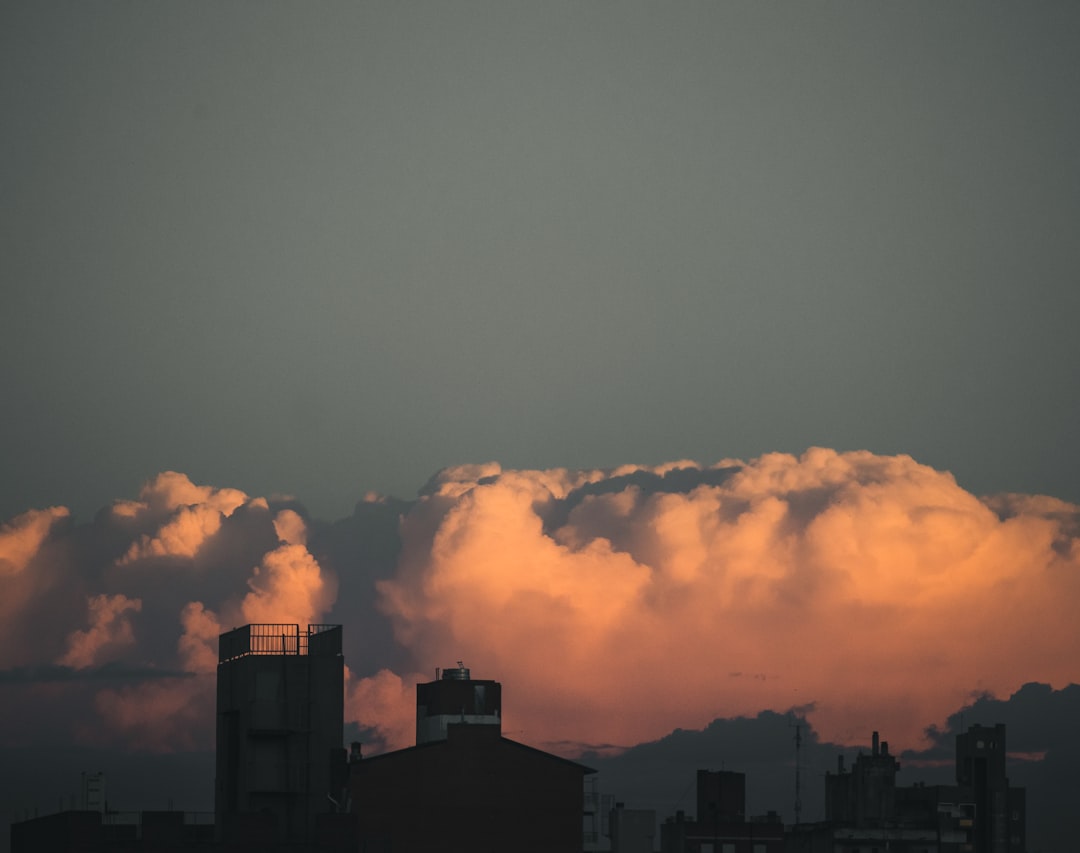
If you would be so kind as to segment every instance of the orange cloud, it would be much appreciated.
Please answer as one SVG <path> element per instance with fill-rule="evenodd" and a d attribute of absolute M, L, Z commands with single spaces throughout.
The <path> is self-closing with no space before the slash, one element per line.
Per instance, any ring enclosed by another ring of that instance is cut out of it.
<path fill-rule="evenodd" d="M 415 741 L 416 726 L 415 695 L 415 685 L 426 679 L 414 672 L 403 677 L 385 669 L 381 670 L 374 676 L 356 680 L 346 666 L 345 704 L 344 713 L 346 721 L 356 722 L 365 728 L 377 730 L 382 742 L 376 746 L 386 749 L 394 749 L 412 745 Z"/>
<path fill-rule="evenodd" d="M 141 599 L 130 599 L 122 594 L 112 595 L 101 594 L 89 597 L 88 604 L 90 627 L 86 630 L 78 630 L 69 635 L 67 652 L 59 659 L 58 663 L 80 669 L 99 663 L 102 654 L 133 644 L 135 640 L 133 630 L 129 620 L 123 617 L 128 611 L 139 612 L 142 607 Z"/>
<path fill-rule="evenodd" d="M 413 739 L 416 672 L 463 659 L 476 675 L 503 681 L 505 730 L 530 743 L 636 743 L 721 717 L 806 706 L 821 738 L 864 743 L 869 729 L 887 730 L 894 741 L 917 746 L 924 726 L 941 722 L 976 691 L 1007 695 L 1032 679 L 1060 686 L 1080 679 L 1080 625 L 1071 612 L 1080 592 L 1080 507 L 1053 498 L 1018 494 L 977 499 L 951 478 L 909 458 L 813 449 L 798 457 L 783 454 L 705 465 L 685 460 L 654 467 L 628 465 L 612 470 L 505 470 L 496 463 L 448 468 L 434 476 L 395 530 L 402 543 L 393 577 L 378 584 L 380 602 L 410 663 L 347 683 L 347 717 L 377 730 L 385 746 L 407 746 Z M 105 724 L 91 733 L 150 750 L 211 744 L 217 634 L 243 622 L 318 622 L 329 617 L 339 580 L 315 559 L 331 546 L 296 512 L 234 490 L 195 485 L 184 475 L 169 471 L 73 537 L 63 507 L 26 513 L 0 528 L 0 660 L 4 666 L 60 661 L 79 668 L 138 653 L 142 662 L 196 675 L 98 691 L 96 706 Z M 155 575 L 114 565 L 116 553 L 130 564 L 159 555 L 190 561 L 199 571 Z M 31 624 L 44 639 L 37 645 L 13 642 Z M 367 591 L 355 588 L 342 591 L 357 608 Z M 138 645 L 132 644 L 132 622 L 141 605 Z M 330 553 L 326 566 L 348 566 L 348 558 Z M 342 572 L 343 584 L 372 575 Z"/>
<path fill-rule="evenodd" d="M 295 623 L 305 625 L 319 622 L 336 599 L 336 582 L 328 576 L 324 575 L 317 561 L 303 545 L 284 544 L 265 555 L 260 566 L 255 567 L 248 584 L 251 590 L 242 601 L 240 607 L 244 622 L 255 623 Z"/>
<path fill-rule="evenodd" d="M 195 601 L 186 604 L 181 612 L 181 622 L 183 632 L 178 642 L 178 651 L 181 662 L 186 671 L 198 673 L 215 673 L 218 660 L 217 645 L 218 639 L 223 629 L 214 613 L 206 608 L 202 602 Z"/>
<path fill-rule="evenodd" d="M 283 509 L 276 514 L 273 522 L 274 528 L 279 540 L 288 544 L 299 545 L 306 545 L 307 539 L 306 525 L 302 517 L 292 509 Z"/>
<path fill-rule="evenodd" d="M 33 510 L 23 513 L 0 526 L 0 665 L 5 666 L 36 662 L 34 655 L 45 650 L 49 660 L 56 655 L 69 625 L 63 622 L 69 611 L 62 609 L 57 618 L 59 630 L 49 632 L 40 642 L 27 643 L 27 629 L 42 627 L 42 623 L 35 618 L 53 614 L 51 596 L 58 588 L 63 593 L 65 565 L 49 548 L 51 542 L 62 539 L 62 532 L 71 528 L 66 523 L 70 512 L 62 506 L 41 510 Z M 74 609 L 81 607 L 79 602 L 72 602 Z"/>
<path fill-rule="evenodd" d="M 0 526 L 0 578 L 17 574 L 23 571 L 42 545 L 56 522 L 69 516 L 69 510 L 64 507 L 53 507 L 43 510 L 31 510 L 20 515 Z"/>
<path fill-rule="evenodd" d="M 869 728 L 887 729 L 898 741 L 917 745 L 927 724 L 941 722 L 976 690 L 1006 694 L 1033 679 L 1060 685 L 1080 678 L 1080 626 L 1070 611 L 1080 592 L 1080 553 L 1074 537 L 1080 506 L 1012 499 L 1009 514 L 961 489 L 952 477 L 906 458 L 814 448 L 800 457 L 774 453 L 746 463 L 620 468 L 617 472 L 505 471 L 488 466 L 443 471 L 402 524 L 403 552 L 396 577 L 379 585 L 384 610 L 394 619 L 396 636 L 423 665 L 464 658 L 476 674 L 503 680 L 507 726 L 533 742 L 576 741 L 641 742 L 680 727 L 700 727 L 715 718 L 814 703 L 810 718 L 823 738 L 860 743 Z M 687 488 L 667 489 L 662 476 L 676 472 L 691 480 Z"/>
<path fill-rule="evenodd" d="M 154 752 L 173 752 L 207 748 L 213 742 L 215 683 L 213 675 L 205 674 L 190 678 L 166 679 L 144 683 L 134 687 L 102 690 L 97 693 L 94 703 L 102 721 L 114 739 L 134 748 Z M 87 741 L 100 742 L 101 732 L 84 727 Z"/>
<path fill-rule="evenodd" d="M 142 488 L 139 501 L 116 501 L 112 507 L 112 517 L 121 520 L 153 518 L 159 522 L 154 535 L 144 534 L 130 546 L 119 562 L 122 566 L 144 558 L 171 557 L 193 558 L 205 542 L 219 531 L 223 520 L 248 501 L 247 495 L 237 489 L 220 489 L 195 485 L 185 474 L 169 471 L 158 475 Z M 265 500 L 259 504 L 265 508 Z"/>
<path fill-rule="evenodd" d="M 113 513 L 127 516 L 148 512 L 158 515 L 166 515 L 184 506 L 203 505 L 217 510 L 227 516 L 247 501 L 247 496 L 240 490 L 229 488 L 218 489 L 211 486 L 194 484 L 187 475 L 173 471 L 167 471 L 159 474 L 144 485 L 140 492 L 139 502 L 119 501 L 114 504 Z"/>

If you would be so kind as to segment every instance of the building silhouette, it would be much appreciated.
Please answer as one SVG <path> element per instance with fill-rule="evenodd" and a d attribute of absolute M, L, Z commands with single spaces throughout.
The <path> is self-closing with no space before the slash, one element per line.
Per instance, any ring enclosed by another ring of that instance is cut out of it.
<path fill-rule="evenodd" d="M 790 853 L 852 853 L 856 851 L 888 850 L 894 853 L 1023 853 L 1026 849 L 1026 790 L 1010 786 L 1006 773 L 1006 726 L 999 724 L 993 727 L 973 726 L 956 736 L 955 768 L 957 784 L 896 786 L 896 774 L 900 766 L 874 731 L 870 755 L 860 753 L 849 772 L 840 756 L 836 773 L 826 773 L 826 819 L 823 823 L 796 828 L 789 833 L 787 849 Z"/>
<path fill-rule="evenodd" d="M 457 667 L 442 670 L 440 679 L 437 669 L 436 681 L 417 685 L 416 726 L 416 745 L 446 739 L 448 735 L 448 726 L 452 723 L 462 723 L 501 726 L 501 686 L 499 682 L 488 680 L 473 680 L 469 671 L 460 660 Z"/>
<path fill-rule="evenodd" d="M 956 785 L 969 796 L 974 808 L 974 842 L 976 851 L 990 853 L 1017 853 L 1026 849 L 1026 790 L 1010 787 L 1006 772 L 1006 727 L 1002 723 L 991 727 L 977 725 L 956 736 Z"/>
<path fill-rule="evenodd" d="M 610 811 L 608 820 L 611 853 L 654 853 L 656 830 L 656 813 L 654 809 L 628 809 L 622 802 L 618 802 Z"/>
<path fill-rule="evenodd" d="M 780 853 L 784 850 L 785 830 L 781 819 L 775 812 L 748 820 L 746 816 L 745 774 L 731 771 L 715 771 L 698 769 L 696 780 L 697 814 L 696 819 L 679 811 L 661 825 L 661 853 Z"/>
<path fill-rule="evenodd" d="M 341 625 L 250 624 L 220 635 L 217 675 L 215 813 L 109 810 L 103 773 L 83 773 L 80 806 L 11 824 L 11 853 L 43 851 L 93 853 L 198 849 L 215 853 L 425 853 L 434 849 L 448 853 L 576 853 L 602 849 L 601 835 L 609 837 L 611 853 L 652 853 L 656 840 L 654 810 L 617 807 L 585 781 L 595 770 L 502 736 L 502 689 L 498 681 L 475 679 L 461 661 L 416 688 L 416 745 L 366 758 L 356 742 L 348 758 L 342 746 L 344 686 Z M 1026 853 L 1026 791 L 1008 783 L 1006 726 L 971 726 L 955 739 L 955 785 L 896 785 L 900 764 L 874 731 L 869 753 L 860 753 L 849 770 L 840 756 L 835 773 L 825 773 L 825 821 L 785 827 L 775 811 L 758 818 L 746 815 L 746 775 L 730 771 L 697 770 L 696 817 L 677 812 L 660 826 L 661 853 L 996 853 Z"/>
<path fill-rule="evenodd" d="M 339 811 L 345 793 L 347 765 L 342 747 L 344 672 L 341 625 L 250 624 L 220 635 L 217 679 L 215 819 L 221 841 L 241 843 L 257 837 L 264 844 L 313 845 L 318 835 L 318 816 Z"/>
<path fill-rule="evenodd" d="M 872 747 L 869 755 L 859 754 L 850 773 L 844 772 L 843 757 L 839 757 L 837 774 L 826 774 L 826 820 L 853 824 L 862 827 L 880 827 L 894 821 L 896 816 L 896 774 L 900 767 L 899 762 L 889 754 L 888 743 L 879 741 L 879 734 L 875 731 L 872 736 Z"/>
<path fill-rule="evenodd" d="M 444 671 L 436 681 L 417 685 L 417 745 L 363 759 L 355 749 L 349 766 L 351 799 L 356 815 L 360 850 L 399 853 L 426 853 L 433 850 L 468 853 L 580 853 L 583 848 L 584 778 L 592 769 L 501 736 L 501 686 L 495 681 L 471 679 L 468 669 L 460 665 Z"/>

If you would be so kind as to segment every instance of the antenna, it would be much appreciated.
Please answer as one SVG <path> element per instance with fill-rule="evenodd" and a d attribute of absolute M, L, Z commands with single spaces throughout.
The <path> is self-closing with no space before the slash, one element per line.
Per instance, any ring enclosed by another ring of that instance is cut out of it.
<path fill-rule="evenodd" d="M 801 730 L 801 723 L 794 722 L 795 733 L 794 737 L 795 741 L 795 799 L 794 803 L 795 827 L 799 827 L 801 816 L 801 747 L 802 743 Z"/>

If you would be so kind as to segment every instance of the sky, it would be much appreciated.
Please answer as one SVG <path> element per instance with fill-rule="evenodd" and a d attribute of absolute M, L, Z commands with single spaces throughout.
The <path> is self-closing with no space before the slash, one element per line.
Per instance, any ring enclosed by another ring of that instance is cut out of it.
<path fill-rule="evenodd" d="M 910 748 L 929 751 L 961 707 L 1023 695 L 1061 704 L 1077 673 L 1080 503 L 1079 291 L 1080 151 L 1080 9 L 1069 3 L 500 4 L 12 2 L 0 7 L 0 608 L 0 688 L 11 749 L 59 744 L 176 761 L 211 750 L 216 631 L 247 621 L 340 621 L 347 626 L 347 721 L 382 749 L 406 745 L 414 682 L 459 659 L 506 684 L 508 724 L 526 743 L 608 755 L 719 721 L 798 712 L 823 743 L 852 747 L 879 727 Z"/>

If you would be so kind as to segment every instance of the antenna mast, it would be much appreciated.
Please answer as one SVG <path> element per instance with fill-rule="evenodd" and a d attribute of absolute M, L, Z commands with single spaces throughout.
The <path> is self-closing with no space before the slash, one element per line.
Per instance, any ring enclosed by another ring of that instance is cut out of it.
<path fill-rule="evenodd" d="M 801 813 L 801 724 L 795 723 L 795 749 L 796 753 L 795 768 L 795 801 L 794 805 L 795 821 L 795 826 L 798 827 L 800 823 Z"/>

